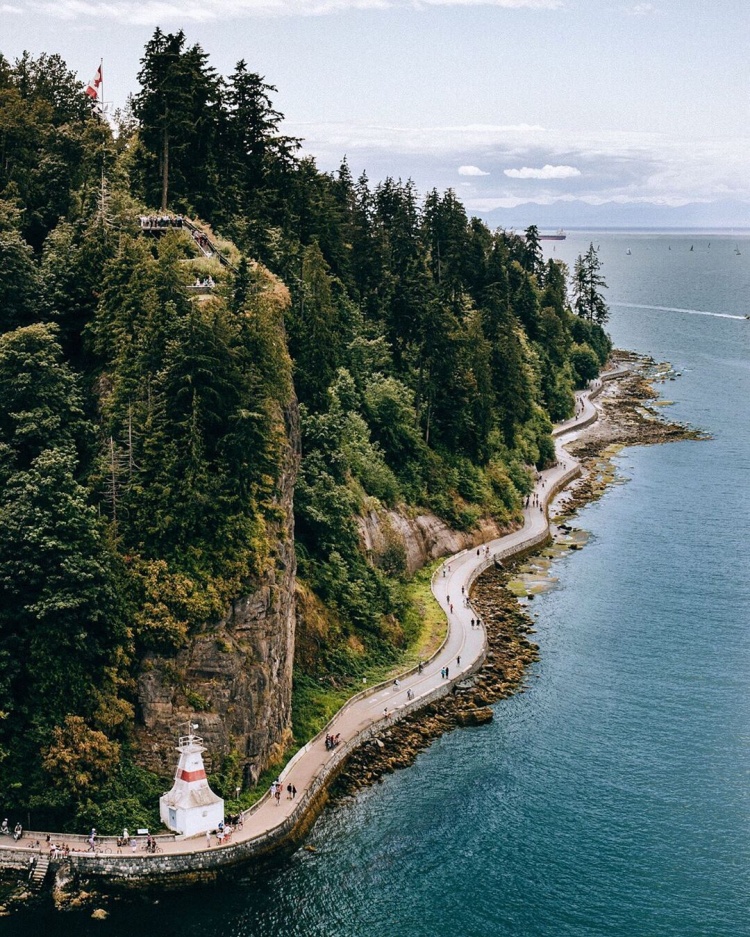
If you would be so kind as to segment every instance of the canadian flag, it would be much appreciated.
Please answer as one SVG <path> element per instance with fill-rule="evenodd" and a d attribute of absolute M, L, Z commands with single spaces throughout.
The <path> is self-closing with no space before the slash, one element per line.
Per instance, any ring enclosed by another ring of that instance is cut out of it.
<path fill-rule="evenodd" d="M 100 64 L 94 76 L 89 83 L 84 92 L 91 98 L 94 99 L 98 99 L 98 91 L 103 79 L 102 64 Z"/>

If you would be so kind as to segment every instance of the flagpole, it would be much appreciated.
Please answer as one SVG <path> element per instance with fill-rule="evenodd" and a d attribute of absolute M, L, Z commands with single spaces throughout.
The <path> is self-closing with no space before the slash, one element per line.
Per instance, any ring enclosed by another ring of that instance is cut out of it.
<path fill-rule="evenodd" d="M 100 68 L 99 72 L 100 76 L 101 95 L 100 100 L 100 109 L 102 118 L 103 120 L 105 115 L 104 106 L 104 95 L 103 72 L 103 56 L 100 60 Z"/>

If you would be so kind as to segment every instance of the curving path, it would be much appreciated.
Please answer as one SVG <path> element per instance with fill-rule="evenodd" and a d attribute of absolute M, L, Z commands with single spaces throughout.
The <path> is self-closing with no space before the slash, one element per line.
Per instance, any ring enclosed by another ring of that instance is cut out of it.
<path fill-rule="evenodd" d="M 482 665 L 487 649 L 484 629 L 471 622 L 479 620 L 468 599 L 473 580 L 497 559 L 504 559 L 544 543 L 549 535 L 547 508 L 553 496 L 581 472 L 579 464 L 562 446 L 598 418 L 593 399 L 601 390 L 602 382 L 622 376 L 628 369 L 606 372 L 586 390 L 577 393 L 576 416 L 554 428 L 558 463 L 539 474 L 534 491 L 541 506 L 530 505 L 523 512 L 524 525 L 516 531 L 475 548 L 468 549 L 449 557 L 433 575 L 432 591 L 446 614 L 449 626 L 443 644 L 428 662 L 403 674 L 398 681 L 369 688 L 349 700 L 318 735 L 296 753 L 280 774 L 283 790 L 281 802 L 274 801 L 268 793 L 244 815 L 243 830 L 235 830 L 232 843 L 217 847 L 215 837 L 207 848 L 205 836 L 183 839 L 177 836 L 158 836 L 162 855 L 145 857 L 140 851 L 132 855 L 127 848 L 115 860 L 120 872 L 133 855 L 142 860 L 162 860 L 168 856 L 213 855 L 221 865 L 220 854 L 225 854 L 229 863 L 276 845 L 304 820 L 333 773 L 355 747 L 406 715 L 447 694 L 459 682 Z M 85 838 L 52 833 L 52 840 L 62 840 L 81 851 L 74 860 L 90 874 L 96 874 L 96 863 L 109 865 L 114 857 L 86 854 Z M 29 832 L 18 845 L 2 843 L 0 851 L 11 850 L 31 855 L 29 840 L 40 839 L 43 849 L 47 833 Z M 325 749 L 325 734 L 340 735 L 343 742 L 331 752 Z M 286 785 L 293 782 L 299 794 L 294 801 L 287 798 Z M 100 843 L 115 851 L 113 838 L 100 838 Z"/>

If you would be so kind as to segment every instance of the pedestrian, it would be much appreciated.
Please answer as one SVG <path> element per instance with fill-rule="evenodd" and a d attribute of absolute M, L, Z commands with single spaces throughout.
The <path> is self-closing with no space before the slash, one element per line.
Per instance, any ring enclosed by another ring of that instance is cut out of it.
<path fill-rule="evenodd" d="M 461 591 L 463 596 L 465 593 L 465 588 L 462 584 Z"/>
<path fill-rule="evenodd" d="M 292 784 L 292 799 L 294 800 L 296 797 L 297 791 L 296 786 Z"/>
<path fill-rule="evenodd" d="M 475 626 L 475 620 L 473 617 L 471 620 L 471 624 L 472 630 Z"/>
<path fill-rule="evenodd" d="M 290 781 L 287 786 L 287 799 L 292 799 L 292 786 Z"/>
<path fill-rule="evenodd" d="M 420 675 L 423 671 L 423 665 L 422 661 L 419 661 L 418 666 L 418 672 Z"/>
<path fill-rule="evenodd" d="M 453 614 L 454 609 L 453 604 L 450 604 L 450 613 Z"/>
<path fill-rule="evenodd" d="M 276 805 L 279 806 L 281 797 L 281 787 L 279 784 L 276 789 L 275 797 L 276 801 Z"/>
<path fill-rule="evenodd" d="M 206 830 L 206 848 L 210 848 L 211 844 L 211 836 L 210 831 Z M 135 851 L 135 844 L 133 844 L 134 848 L 133 851 Z"/>
<path fill-rule="evenodd" d="M 448 593 L 446 596 L 446 601 L 449 605 L 450 601 L 450 596 Z"/>
<path fill-rule="evenodd" d="M 384 717 L 387 717 L 388 715 L 388 706 L 384 707 Z"/>
<path fill-rule="evenodd" d="M 461 658 L 459 654 L 457 657 L 457 666 L 460 666 L 461 660 Z"/>
<path fill-rule="evenodd" d="M 445 679 L 448 679 L 449 677 L 449 668 L 447 665 L 445 668 Z"/>

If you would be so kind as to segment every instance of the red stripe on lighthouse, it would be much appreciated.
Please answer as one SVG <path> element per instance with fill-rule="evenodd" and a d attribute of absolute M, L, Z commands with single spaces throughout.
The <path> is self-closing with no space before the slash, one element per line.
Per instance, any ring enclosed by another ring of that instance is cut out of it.
<path fill-rule="evenodd" d="M 206 779 L 206 771 L 202 768 L 195 771 L 187 771 L 183 769 L 180 773 L 180 779 L 189 783 L 194 781 Z"/>

